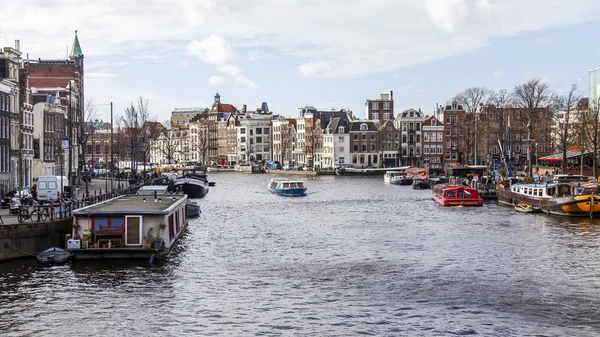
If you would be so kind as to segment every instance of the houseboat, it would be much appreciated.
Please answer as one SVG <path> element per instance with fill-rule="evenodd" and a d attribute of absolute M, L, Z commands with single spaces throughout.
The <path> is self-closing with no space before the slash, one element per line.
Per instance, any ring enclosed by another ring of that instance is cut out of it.
<path fill-rule="evenodd" d="M 190 198 L 199 198 L 203 197 L 208 193 L 209 189 L 209 184 L 206 172 L 202 169 L 190 168 L 185 168 L 180 171 L 180 174 L 174 182 L 174 185 L 176 189 L 178 188 Z"/>
<path fill-rule="evenodd" d="M 389 171 L 407 171 L 405 170 L 411 166 L 404 167 L 400 167 L 380 168 L 364 168 L 344 167 L 340 167 L 335 170 L 337 176 L 380 176 L 384 174 Z"/>
<path fill-rule="evenodd" d="M 597 195 L 600 191 L 599 184 L 592 181 L 567 181 L 563 182 L 553 182 L 542 184 L 530 184 L 520 183 L 510 184 L 507 182 L 499 185 L 497 192 L 498 194 L 498 203 L 512 207 L 520 203 L 532 206 L 546 213 L 555 215 L 585 217 L 596 217 L 600 215 L 600 196 Z"/>
<path fill-rule="evenodd" d="M 307 188 L 305 187 L 303 182 L 299 180 L 292 180 L 284 178 L 274 178 L 269 181 L 268 188 L 272 193 L 285 196 L 305 196 Z"/>
<path fill-rule="evenodd" d="M 182 194 L 173 194 L 154 197 L 143 195 L 126 195 L 111 199 L 73 211 L 73 226 L 72 239 L 67 240 L 67 251 L 72 254 L 75 260 L 94 259 L 114 259 L 159 258 L 167 256 L 176 244 L 188 223 L 187 196 Z"/>
<path fill-rule="evenodd" d="M 476 189 L 464 186 L 465 185 L 449 184 L 438 184 L 433 186 L 432 193 L 434 201 L 444 206 L 482 206 L 483 202 Z"/>
<path fill-rule="evenodd" d="M 411 185 L 412 183 L 412 178 L 408 177 L 406 171 L 404 170 L 389 170 L 391 171 L 386 171 L 384 175 L 384 182 L 396 185 Z"/>
<path fill-rule="evenodd" d="M 207 170 L 209 172 L 235 172 L 235 168 L 234 166 L 218 165 L 214 167 L 207 167 L 206 171 Z"/>
<path fill-rule="evenodd" d="M 168 196 L 172 195 L 173 193 L 170 189 L 170 185 L 153 184 L 155 185 L 144 185 L 140 187 L 136 194 L 139 195 L 144 195 L 154 197 L 156 200 L 158 197 L 163 198 L 165 195 Z M 198 217 L 201 212 L 200 207 L 197 202 L 193 201 L 188 198 L 186 205 L 188 214 L 188 218 Z"/>

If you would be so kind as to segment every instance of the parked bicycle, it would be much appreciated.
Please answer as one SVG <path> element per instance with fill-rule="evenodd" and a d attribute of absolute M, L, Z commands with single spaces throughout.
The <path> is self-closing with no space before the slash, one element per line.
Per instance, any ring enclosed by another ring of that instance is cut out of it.
<path fill-rule="evenodd" d="M 34 202 L 33 209 L 32 211 L 29 210 L 29 206 L 21 206 L 18 216 L 18 222 L 21 223 L 25 222 L 25 220 L 29 219 L 33 222 L 45 221 L 47 219 L 48 213 L 41 210 L 38 206 L 37 202 Z"/>

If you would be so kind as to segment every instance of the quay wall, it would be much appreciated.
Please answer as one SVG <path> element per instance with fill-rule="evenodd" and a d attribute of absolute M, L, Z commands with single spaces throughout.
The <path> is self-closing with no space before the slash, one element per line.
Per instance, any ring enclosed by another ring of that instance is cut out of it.
<path fill-rule="evenodd" d="M 59 247 L 63 248 L 66 246 L 65 239 L 67 234 L 72 234 L 73 219 L 71 217 L 63 219 L 39 223 L 34 223 L 12 224 L 0 225 L 0 261 L 4 261 L 14 259 L 33 256 L 46 249 L 52 247 Z"/>

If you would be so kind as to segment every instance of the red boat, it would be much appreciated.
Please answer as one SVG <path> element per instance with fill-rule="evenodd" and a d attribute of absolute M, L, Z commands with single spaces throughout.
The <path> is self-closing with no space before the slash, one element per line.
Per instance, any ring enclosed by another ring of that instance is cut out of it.
<path fill-rule="evenodd" d="M 463 185 L 449 184 L 438 184 L 433 186 L 432 191 L 434 201 L 444 206 L 482 206 L 483 202 L 479 195 L 477 189 L 471 188 Z"/>

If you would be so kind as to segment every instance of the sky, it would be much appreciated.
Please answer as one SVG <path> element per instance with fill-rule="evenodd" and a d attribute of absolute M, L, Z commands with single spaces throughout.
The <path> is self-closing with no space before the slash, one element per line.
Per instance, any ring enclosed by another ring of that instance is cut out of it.
<path fill-rule="evenodd" d="M 482 86 L 495 90 L 509 89 L 530 79 L 540 78 L 556 92 L 566 91 L 571 83 L 577 83 L 586 97 L 589 69 L 600 67 L 600 44 L 596 42 L 600 24 L 600 3 L 596 0 L 345 0 L 148 0 L 69 2 L 58 0 L 4 0 L 0 28 L 0 46 L 14 46 L 14 40 L 19 39 L 23 58 L 65 59 L 71 47 L 76 29 L 85 60 L 85 97 L 95 103 L 99 119 L 108 120 L 111 113 L 106 103 L 113 102 L 115 117 L 121 115 L 125 107 L 141 96 L 148 99 L 150 112 L 160 122 L 167 120 L 173 108 L 210 107 L 217 91 L 223 103 L 229 103 L 241 110 L 243 103 L 252 111 L 266 101 L 272 112 L 292 117 L 298 116 L 298 107 L 311 105 L 323 110 L 346 108 L 352 110 L 358 118 L 365 118 L 365 101 L 393 90 L 396 114 L 411 108 L 433 113 L 437 103 L 444 104 L 459 92 L 469 87 Z"/>

